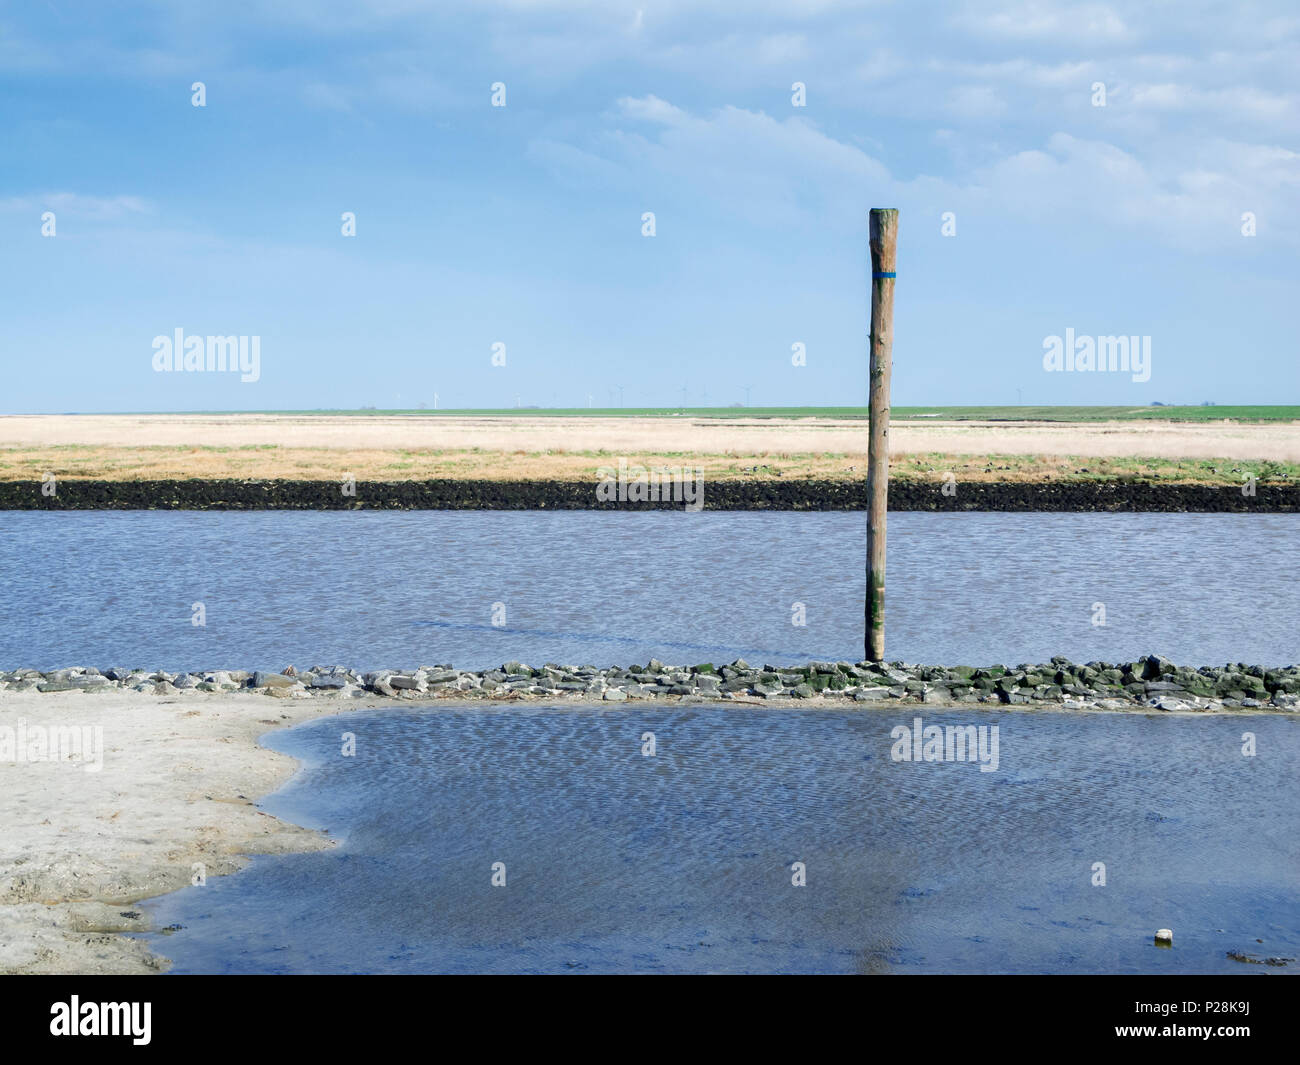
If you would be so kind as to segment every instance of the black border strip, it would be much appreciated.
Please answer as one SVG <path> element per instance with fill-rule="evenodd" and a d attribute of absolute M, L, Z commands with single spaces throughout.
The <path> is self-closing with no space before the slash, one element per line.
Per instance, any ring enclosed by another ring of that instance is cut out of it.
<path fill-rule="evenodd" d="M 599 501 L 595 483 L 587 481 L 531 481 L 443 480 L 356 483 L 354 496 L 345 495 L 339 481 L 257 480 L 165 480 L 117 482 L 67 479 L 57 481 L 52 495 L 39 481 L 0 481 L 0 510 L 623 510 L 686 509 L 682 501 Z M 944 495 L 942 483 L 897 480 L 889 485 L 890 511 L 1131 512 L 1300 513 L 1300 485 L 1257 485 L 1254 495 L 1245 495 L 1240 487 L 1141 483 L 957 483 Z M 787 481 L 704 482 L 704 509 L 752 511 L 854 511 L 867 509 L 865 482 Z"/>

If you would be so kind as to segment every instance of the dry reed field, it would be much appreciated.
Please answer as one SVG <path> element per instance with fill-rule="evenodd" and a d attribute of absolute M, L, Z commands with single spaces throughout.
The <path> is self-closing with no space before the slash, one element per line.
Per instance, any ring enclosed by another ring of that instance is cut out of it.
<path fill-rule="evenodd" d="M 522 413 L 516 416 L 272 414 L 53 415 L 0 417 L 0 480 L 27 480 L 48 474 L 77 479 L 334 479 L 344 473 L 371 480 L 395 481 L 440 478 L 503 480 L 587 480 L 621 460 L 651 468 L 687 466 L 715 479 L 812 478 L 837 480 L 865 477 L 866 423 L 832 418 L 553 417 Z M 898 477 L 940 478 L 949 471 L 962 480 L 1041 480 L 1139 477 L 1193 483 L 1236 483 L 1244 469 L 1272 480 L 1294 480 L 1300 460 L 1300 423 L 1176 422 L 961 422 L 930 420 L 896 421 L 891 427 L 891 464 Z"/>

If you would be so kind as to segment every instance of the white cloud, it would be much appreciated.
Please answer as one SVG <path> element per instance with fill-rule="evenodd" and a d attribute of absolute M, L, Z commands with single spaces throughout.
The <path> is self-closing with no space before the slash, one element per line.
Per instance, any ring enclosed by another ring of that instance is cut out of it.
<path fill-rule="evenodd" d="M 700 115 L 654 96 L 621 99 L 613 118 L 649 124 L 650 130 L 619 127 L 608 131 L 587 150 L 554 143 L 536 145 L 532 156 L 557 173 L 603 170 L 608 178 L 624 184 L 632 174 L 643 192 L 657 179 L 665 193 L 707 199 L 726 212 L 766 225 L 815 225 L 830 230 L 861 213 L 868 200 L 886 198 L 914 208 L 996 212 L 1069 231 L 1080 226 L 1137 233 L 1172 247 L 1202 250 L 1238 239 L 1237 221 L 1245 210 L 1269 216 L 1277 238 L 1300 244 L 1292 205 L 1300 185 L 1300 154 L 1283 148 L 1201 138 L 1153 161 L 1105 140 L 1056 131 L 1035 147 L 1009 151 L 965 170 L 957 178 L 922 173 L 903 181 L 863 149 L 832 137 L 803 118 L 778 119 L 762 112 L 730 107 Z M 939 138 L 945 145 L 955 137 L 949 129 Z M 968 102 L 990 106 L 982 97 Z"/>
<path fill-rule="evenodd" d="M 686 0 L 491 0 L 481 2 L 251 0 L 240 27 L 254 47 L 293 28 L 307 44 L 274 64 L 247 59 L 277 54 L 273 48 L 234 48 L 230 21 L 200 13 L 117 27 L 108 17 L 35 54 L 38 67 L 81 78 L 85 67 L 118 76 L 187 85 L 198 68 L 232 100 L 271 95 L 381 123 L 393 111 L 433 115 L 484 108 L 491 78 L 509 82 L 511 104 L 535 116 L 528 157 L 570 184 L 623 183 L 642 168 L 755 218 L 803 218 L 832 204 L 853 205 L 866 185 L 1014 203 L 1064 216 L 1119 217 L 1163 240 L 1177 241 L 1197 211 L 1221 212 L 1237 200 L 1265 205 L 1284 229 L 1294 215 L 1295 159 L 1288 149 L 1300 132 L 1300 100 L 1293 67 L 1300 21 L 1282 1 L 1253 4 L 1248 18 L 1214 0 L 1119 5 L 1097 0 L 959 0 L 922 9 L 919 5 L 843 0 L 690 3 Z M 134 208 L 111 198 L 83 209 L 101 218 L 122 217 Z M 18 62 L 20 34 L 0 36 L 0 64 Z M 808 84 L 808 109 L 788 108 L 790 80 Z M 1090 106 L 1092 81 L 1107 83 L 1108 107 Z M 938 145 L 924 133 L 938 126 L 949 131 Z M 1206 156 L 1206 143 L 1219 144 L 1222 157 Z"/>
<path fill-rule="evenodd" d="M 861 149 L 828 136 L 803 117 L 776 118 L 763 112 L 727 106 L 705 116 L 694 114 L 651 96 L 619 101 L 622 116 L 654 122 L 654 134 L 622 129 L 611 131 L 602 141 L 616 158 L 636 172 L 661 175 L 674 189 L 698 192 L 727 211 L 761 223 L 790 221 L 828 210 L 833 214 L 852 206 L 861 189 L 883 184 L 889 180 L 885 167 Z"/>
<path fill-rule="evenodd" d="M 623 114 L 631 118 L 667 125 L 680 125 L 687 117 L 684 111 L 651 94 L 642 98 L 623 97 L 618 100 L 618 107 Z"/>
<path fill-rule="evenodd" d="M 620 164 L 572 145 L 551 139 L 540 138 L 528 143 L 526 156 L 530 161 L 543 167 L 557 180 L 567 188 L 608 190 L 624 186 L 630 176 L 628 171 Z"/>
<path fill-rule="evenodd" d="M 950 90 L 949 107 L 951 114 L 962 118 L 974 120 L 997 118 L 1006 111 L 1006 105 L 996 89 L 990 86 L 978 85 L 963 85 Z"/>
<path fill-rule="evenodd" d="M 0 211 L 11 212 L 42 212 L 47 210 L 93 221 L 117 221 L 131 216 L 150 213 L 152 209 L 149 203 L 140 197 L 124 195 L 104 197 L 57 191 L 38 194 L 32 194 L 0 200 Z"/>
<path fill-rule="evenodd" d="M 1002 207 L 1032 218 L 1062 222 L 1082 218 L 1096 225 L 1140 232 L 1171 246 L 1186 249 L 1220 247 L 1239 240 L 1237 221 L 1245 210 L 1267 215 L 1276 222 L 1276 236 L 1294 244 L 1300 235 L 1288 205 L 1300 183 L 1300 153 L 1217 140 L 1205 143 L 1193 155 L 1150 163 L 1109 143 L 1056 133 L 1042 150 L 1022 151 L 972 174 L 972 186 L 981 188 Z"/>
<path fill-rule="evenodd" d="M 1300 114 L 1300 95 L 1293 93 L 1275 93 L 1248 86 L 1237 86 L 1215 89 L 1203 89 L 1183 84 L 1165 83 L 1135 85 L 1131 95 L 1133 106 L 1158 111 L 1193 111 L 1225 118 L 1257 122 L 1282 123 L 1293 129 Z"/>
<path fill-rule="evenodd" d="M 1117 12 L 1107 5 L 1095 3 L 1072 4 L 1039 0 L 1027 0 L 995 7 L 982 0 L 976 3 L 969 3 L 951 19 L 953 25 L 978 35 L 1022 41 L 1095 42 L 1122 42 L 1130 40 L 1134 34 Z"/>
<path fill-rule="evenodd" d="M 1022 58 L 1016 58 L 990 62 L 979 63 L 964 61 L 931 61 L 929 69 L 940 75 L 952 75 L 968 80 L 980 80 L 1001 85 L 1016 85 L 1049 88 L 1067 88 L 1087 85 L 1091 78 L 1091 72 L 1098 69 L 1093 61 L 1066 61 L 1049 64 L 1036 62 Z"/>

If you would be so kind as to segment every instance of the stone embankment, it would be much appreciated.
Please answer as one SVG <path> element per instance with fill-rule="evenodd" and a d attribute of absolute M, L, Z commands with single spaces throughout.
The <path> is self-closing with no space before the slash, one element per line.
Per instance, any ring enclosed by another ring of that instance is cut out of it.
<path fill-rule="evenodd" d="M 640 501 L 599 500 L 595 481 L 500 481 L 444 479 L 402 482 L 357 482 L 355 494 L 344 494 L 338 481 L 254 480 L 168 480 L 106 481 L 65 479 L 48 495 L 40 480 L 0 481 L 0 510 L 613 510 L 617 511 L 682 510 L 685 504 L 667 499 Z M 1263 483 L 1247 495 L 1240 486 L 1109 481 L 1069 482 L 959 483 L 954 494 L 945 493 L 942 482 L 895 480 L 890 482 L 888 504 L 891 511 L 1300 513 L 1300 485 Z M 705 511 L 854 511 L 867 509 L 865 481 L 769 480 L 704 482 L 701 497 Z"/>
<path fill-rule="evenodd" d="M 280 697 L 525 700 L 594 699 L 615 703 L 629 700 L 742 702 L 798 700 L 891 704 L 973 704 L 1182 711 L 1237 709 L 1300 710 L 1300 666 L 1267 667 L 1237 663 L 1219 667 L 1189 668 L 1152 654 L 1128 663 L 1091 662 L 1079 665 L 1059 656 L 1047 664 L 979 667 L 857 662 L 815 662 L 802 666 L 753 666 L 742 660 L 719 666 L 709 663 L 678 667 L 652 660 L 646 665 L 606 668 L 549 664 L 536 668 L 514 661 L 492 670 L 472 671 L 443 666 L 361 672 L 342 666 L 287 667 L 283 672 L 220 670 L 175 673 L 138 669 L 81 667 L 42 672 L 25 668 L 0 673 L 0 691 L 79 692 L 133 691 L 154 696 L 245 691 Z"/>

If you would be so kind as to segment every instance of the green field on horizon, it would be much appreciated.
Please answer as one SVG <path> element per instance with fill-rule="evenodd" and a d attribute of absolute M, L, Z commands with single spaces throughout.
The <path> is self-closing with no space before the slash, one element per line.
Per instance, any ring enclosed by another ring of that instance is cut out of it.
<path fill-rule="evenodd" d="M 1117 421 L 1129 422 L 1158 421 L 1213 422 L 1217 421 L 1268 422 L 1300 421 L 1300 405 L 1258 405 L 1172 406 L 896 406 L 890 412 L 894 420 L 1090 422 Z M 249 411 L 205 411 L 171 412 L 178 414 L 237 414 L 470 417 L 584 417 L 795 418 L 867 419 L 868 413 L 866 406 L 848 407 L 556 408 L 527 407 L 496 409 L 336 409 Z"/>

